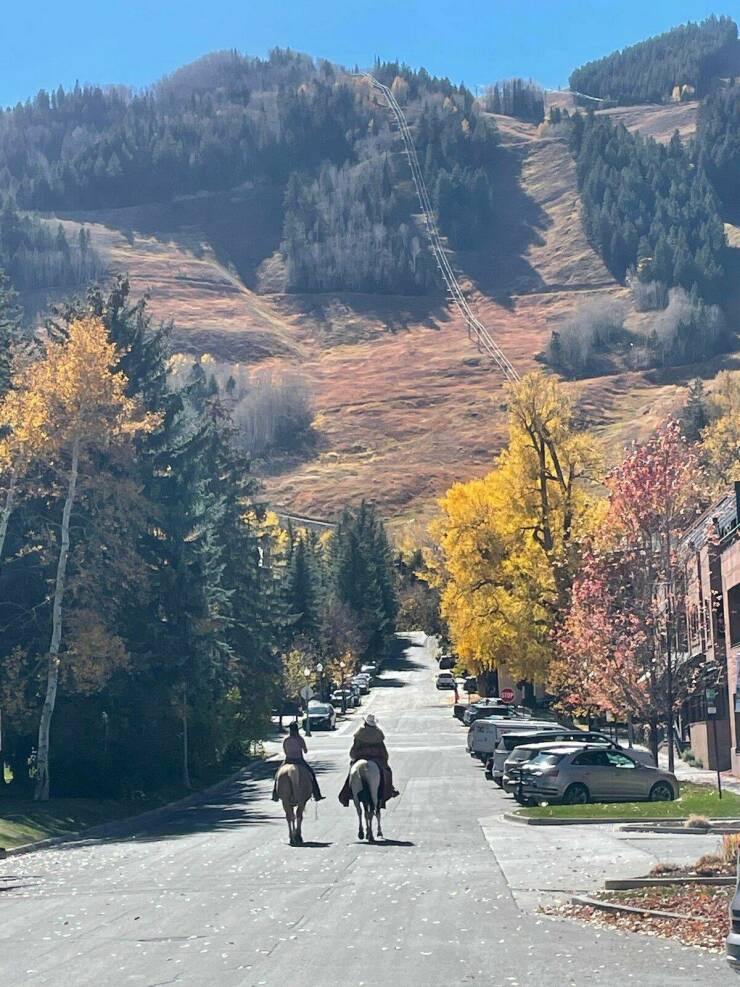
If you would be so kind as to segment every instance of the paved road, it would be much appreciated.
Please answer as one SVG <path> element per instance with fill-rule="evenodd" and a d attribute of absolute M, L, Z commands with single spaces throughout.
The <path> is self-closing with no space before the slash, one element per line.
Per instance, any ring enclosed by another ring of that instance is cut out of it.
<path fill-rule="evenodd" d="M 402 659 L 386 672 L 369 702 L 388 736 L 401 797 L 393 802 L 384 822 L 388 844 L 372 846 L 356 842 L 356 816 L 336 803 L 353 723 L 312 739 L 311 755 L 329 799 L 307 818 L 305 849 L 289 849 L 285 822 L 269 798 L 270 779 L 245 781 L 203 806 L 179 812 L 136 837 L 72 845 L 0 863 L 0 887 L 18 886 L 0 893 L 0 983 L 5 987 L 169 984 L 226 987 L 304 983 L 317 987 L 388 987 L 451 987 L 466 984 L 507 987 L 621 985 L 727 984 L 733 981 L 720 958 L 657 940 L 611 933 L 538 915 L 531 900 L 524 909 L 508 884 L 514 827 L 497 820 L 504 803 L 463 751 L 464 732 L 451 717 L 448 698 L 434 691 L 432 660 L 419 636 Z M 530 887 L 539 887 L 538 847 L 549 847 L 533 843 Z M 498 863 L 498 832 L 504 850 Z"/>

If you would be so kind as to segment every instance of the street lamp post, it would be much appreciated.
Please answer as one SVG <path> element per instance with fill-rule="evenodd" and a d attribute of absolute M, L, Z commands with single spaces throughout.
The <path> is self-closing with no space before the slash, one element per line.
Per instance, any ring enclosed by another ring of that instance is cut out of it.
<path fill-rule="evenodd" d="M 319 692 L 320 698 L 323 703 L 324 699 L 323 670 L 323 664 L 318 662 L 317 666 L 317 670 L 319 677 Z"/>
<path fill-rule="evenodd" d="M 344 660 L 342 660 L 339 662 L 341 673 L 341 686 L 342 708 L 342 713 L 346 715 L 346 705 L 345 682 L 345 672 L 346 664 Z"/>
<path fill-rule="evenodd" d="M 305 734 L 310 737 L 311 733 L 309 709 L 309 705 L 310 683 L 311 671 L 307 666 L 303 671 L 306 681 L 306 707 L 305 730 Z"/>

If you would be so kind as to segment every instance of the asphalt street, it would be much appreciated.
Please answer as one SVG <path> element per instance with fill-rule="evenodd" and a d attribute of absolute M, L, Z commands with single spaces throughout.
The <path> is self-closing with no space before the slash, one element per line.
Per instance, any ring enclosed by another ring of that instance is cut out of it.
<path fill-rule="evenodd" d="M 450 714 L 449 695 L 434 690 L 435 663 L 422 635 L 414 635 L 402 658 L 388 666 L 364 707 L 374 712 L 387 737 L 400 797 L 391 804 L 383 822 L 387 842 L 369 846 L 356 840 L 356 812 L 337 803 L 356 715 L 332 733 L 315 735 L 307 742 L 327 800 L 309 811 L 304 827 L 305 847 L 290 849 L 282 809 L 270 800 L 271 778 L 242 780 L 200 806 L 177 811 L 141 830 L 110 839 L 71 844 L 0 862 L 0 983 L 4 987 L 110 985 L 282 986 L 297 983 L 320 987 L 437 987 L 467 984 L 506 986 L 732 984 L 735 979 L 719 956 L 646 937 L 613 933 L 537 914 L 538 901 L 568 890 L 566 874 L 573 873 L 573 887 L 584 883 L 578 867 L 588 858 L 587 880 L 598 878 L 620 851 L 628 868 L 660 855 L 652 845 L 617 840 L 602 827 L 580 827 L 569 835 L 504 822 L 500 815 L 509 805 L 464 751 L 465 732 Z"/>

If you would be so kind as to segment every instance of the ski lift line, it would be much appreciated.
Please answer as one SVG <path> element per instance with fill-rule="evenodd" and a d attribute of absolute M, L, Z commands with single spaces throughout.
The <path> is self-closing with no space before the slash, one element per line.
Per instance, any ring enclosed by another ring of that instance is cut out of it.
<path fill-rule="evenodd" d="M 468 334 L 473 336 L 480 350 L 486 353 L 508 380 L 519 380 L 519 375 L 488 330 L 472 312 L 454 273 L 437 226 L 431 201 L 422 172 L 412 134 L 402 110 L 390 89 L 370 75 L 365 74 L 370 86 L 384 97 L 396 120 L 403 142 L 423 216 L 430 244 L 448 293 L 466 323 Z"/>

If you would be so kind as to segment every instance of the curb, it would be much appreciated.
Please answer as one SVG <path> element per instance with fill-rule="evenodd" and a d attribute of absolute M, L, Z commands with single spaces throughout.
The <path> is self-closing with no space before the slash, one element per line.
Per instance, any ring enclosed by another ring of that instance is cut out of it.
<path fill-rule="evenodd" d="M 651 917 L 666 918 L 676 920 L 685 920 L 705 922 L 713 921 L 710 917 L 689 915 L 613 903 L 591 898 L 587 896 L 573 895 L 570 900 L 572 904 L 585 906 L 616 914 L 622 913 L 643 915 Z"/>
<path fill-rule="evenodd" d="M 685 835 L 720 835 L 740 832 L 740 824 L 734 819 L 732 827 L 728 822 L 724 823 L 720 820 L 713 820 L 710 827 L 696 827 L 680 826 L 680 820 L 672 820 L 670 825 L 651 824 L 647 821 L 643 823 L 629 823 L 618 826 L 621 832 L 642 832 Z"/>
<path fill-rule="evenodd" d="M 713 825 L 710 829 L 700 828 L 689 828 L 681 825 L 682 817 L 676 817 L 670 820 L 677 825 L 657 827 L 653 824 L 658 824 L 664 821 L 666 817 L 656 818 L 646 818 L 637 823 L 634 818 L 622 817 L 604 817 L 600 818 L 584 817 L 525 817 L 514 811 L 503 814 L 506 821 L 533 826 L 583 825 L 611 824 L 619 825 L 621 831 L 630 831 L 628 827 L 635 827 L 632 831 L 642 831 L 673 834 L 690 835 L 694 834 L 711 835 L 716 834 L 720 835 L 724 832 L 740 832 L 740 826 L 732 829 L 717 828 Z M 724 820 L 711 820 L 721 826 Z"/>
<path fill-rule="evenodd" d="M 544 817 L 524 817 L 515 812 L 503 813 L 506 821 L 533 826 L 589 825 L 620 824 L 633 821 L 625 817 L 612 817 L 594 818 L 576 817 L 566 818 Z M 648 822 L 661 822 L 660 818 L 652 820 L 644 820 Z"/>
<path fill-rule="evenodd" d="M 666 877 L 623 879 L 608 879 L 604 881 L 604 890 L 628 890 L 652 887 L 660 887 L 680 885 L 695 886 L 736 886 L 737 878 L 733 876 L 716 876 L 712 877 L 690 876 L 677 876 L 672 878 Z"/>
<path fill-rule="evenodd" d="M 124 817 L 77 832 L 70 832 L 8 849 L 0 854 L 0 859 L 18 856 L 76 841 L 112 836 L 144 823 L 152 822 L 180 809 L 204 803 L 212 796 L 242 778 L 249 778 L 257 767 L 268 764 L 280 755 L 274 754 L 250 763 L 213 785 L 177 800 L 132 816 Z"/>

